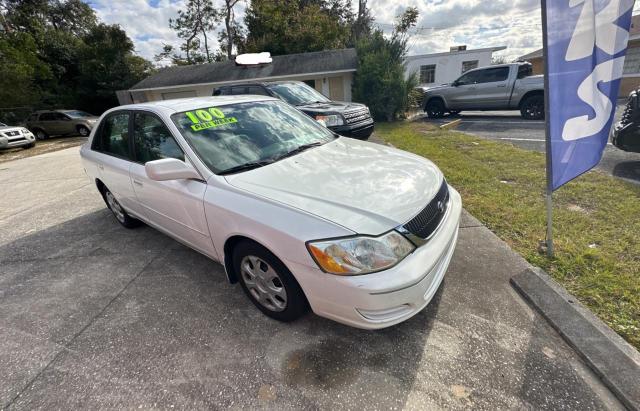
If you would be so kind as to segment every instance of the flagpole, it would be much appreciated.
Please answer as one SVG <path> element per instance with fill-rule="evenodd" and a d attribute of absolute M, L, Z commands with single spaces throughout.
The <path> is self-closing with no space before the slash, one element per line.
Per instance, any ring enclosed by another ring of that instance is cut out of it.
<path fill-rule="evenodd" d="M 541 0 L 541 14 L 542 20 L 543 42 L 544 78 L 544 100 L 545 122 L 545 136 L 546 158 L 546 239 L 547 253 L 548 257 L 553 258 L 554 252 L 552 222 L 552 197 L 553 191 L 551 161 L 550 117 L 549 94 L 549 63 L 548 56 L 547 15 L 546 0 Z"/>

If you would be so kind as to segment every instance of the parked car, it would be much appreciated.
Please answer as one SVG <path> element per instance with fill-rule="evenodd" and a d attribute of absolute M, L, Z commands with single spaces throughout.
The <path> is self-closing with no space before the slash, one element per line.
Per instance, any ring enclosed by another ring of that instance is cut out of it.
<path fill-rule="evenodd" d="M 56 135 L 78 135 L 88 137 L 98 119 L 98 117 L 83 111 L 75 110 L 53 110 L 51 111 L 38 111 L 30 115 L 27 121 L 27 128 L 33 132 L 37 138 L 41 140 Z"/>
<path fill-rule="evenodd" d="M 35 146 L 35 137 L 30 131 L 23 127 L 19 127 L 9 126 L 3 123 L 0 123 L 0 149 L 4 149 L 18 147 L 31 148 Z"/>
<path fill-rule="evenodd" d="M 300 81 L 282 81 L 280 82 L 254 82 L 221 86 L 214 90 L 213 96 L 230 95 L 242 95 L 246 94 L 272 96 L 287 102 L 335 132 L 343 136 L 367 140 L 374 130 L 374 123 L 367 106 L 357 103 L 331 101 L 313 88 Z"/>
<path fill-rule="evenodd" d="M 614 127 L 612 137 L 612 144 L 622 150 L 632 152 L 640 152 L 640 88 L 630 94 L 624 111 L 619 122 Z"/>
<path fill-rule="evenodd" d="M 535 120 L 544 119 L 544 79 L 542 75 L 532 76 L 532 67 L 530 63 L 513 63 L 485 67 L 468 71 L 452 83 L 434 87 L 424 88 L 424 110 L 430 118 L 441 118 L 447 113 L 455 114 L 467 110 L 519 110 L 524 119 Z"/>
<path fill-rule="evenodd" d="M 107 111 L 81 151 L 84 167 L 117 220 L 125 227 L 133 227 L 143 221 L 223 265 L 230 282 L 239 282 L 252 303 L 265 314 L 280 321 L 294 321 L 310 308 L 317 314 L 345 324 L 366 329 L 382 328 L 404 321 L 422 310 L 434 296 L 443 278 L 456 245 L 461 209 L 460 195 L 448 185 L 441 171 L 429 160 L 394 148 L 338 136 L 285 102 L 265 96 L 229 96 L 152 102 L 118 107 Z"/>

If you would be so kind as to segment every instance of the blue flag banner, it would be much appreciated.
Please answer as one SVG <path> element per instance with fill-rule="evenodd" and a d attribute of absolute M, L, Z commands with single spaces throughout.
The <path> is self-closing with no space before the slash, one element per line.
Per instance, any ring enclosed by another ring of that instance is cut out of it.
<path fill-rule="evenodd" d="M 607 144 L 613 120 L 623 70 L 634 0 L 543 0 L 543 13 L 546 17 L 545 31 L 547 76 L 548 128 L 550 152 L 548 156 L 551 188 L 554 190 L 597 165 Z"/>

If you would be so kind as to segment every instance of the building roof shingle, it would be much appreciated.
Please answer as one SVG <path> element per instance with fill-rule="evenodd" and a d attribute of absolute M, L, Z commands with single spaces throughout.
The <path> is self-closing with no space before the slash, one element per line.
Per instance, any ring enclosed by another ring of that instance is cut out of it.
<path fill-rule="evenodd" d="M 175 66 L 164 68 L 133 86 L 130 90 L 135 90 L 194 84 L 200 84 L 249 80 L 314 73 L 356 70 L 357 66 L 357 55 L 354 48 L 349 49 L 331 50 L 276 56 L 272 57 L 272 63 L 258 66 L 238 66 L 232 61 L 185 66 Z"/>

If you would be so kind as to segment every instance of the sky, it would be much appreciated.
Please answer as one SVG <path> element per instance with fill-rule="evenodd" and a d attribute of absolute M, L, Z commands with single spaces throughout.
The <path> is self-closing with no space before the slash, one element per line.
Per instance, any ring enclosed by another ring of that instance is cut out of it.
<path fill-rule="evenodd" d="M 384 0 L 367 0 L 376 22 L 376 26 L 390 32 L 395 17 L 407 7 L 416 6 L 420 13 L 418 24 L 411 32 L 410 46 L 409 55 L 448 51 L 450 46 L 466 44 L 469 49 L 483 47 L 506 46 L 507 50 L 496 53 L 509 61 L 542 47 L 541 31 L 540 0 L 404 0 L 400 2 Z M 148 59 L 161 51 L 163 44 L 179 46 L 180 41 L 168 25 L 169 18 L 175 17 L 184 4 L 184 0 L 92 0 L 88 2 L 104 22 L 122 26 L 135 43 L 137 53 Z M 247 0 L 240 4 L 236 14 L 237 20 L 242 20 Z M 353 0 L 353 10 L 357 10 L 358 0 Z M 213 42 L 218 43 L 215 34 Z"/>

